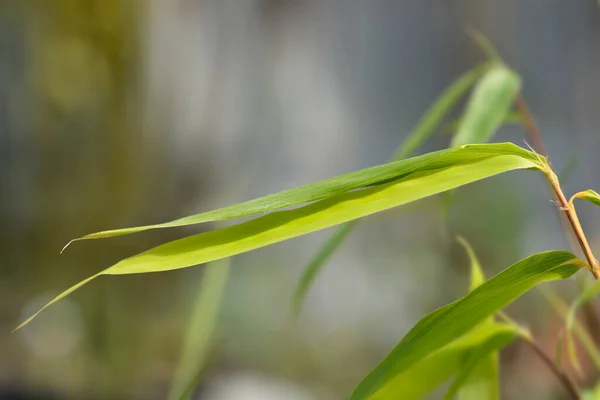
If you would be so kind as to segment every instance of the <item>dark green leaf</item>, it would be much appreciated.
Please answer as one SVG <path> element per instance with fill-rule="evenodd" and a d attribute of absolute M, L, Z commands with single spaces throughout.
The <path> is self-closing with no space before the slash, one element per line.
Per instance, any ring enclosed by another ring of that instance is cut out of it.
<path fill-rule="evenodd" d="M 469 360 L 469 356 L 473 354 L 486 343 L 492 341 L 496 338 L 515 334 L 514 327 L 504 324 L 494 323 L 480 326 L 458 339 L 434 352 L 408 369 L 394 377 L 385 387 L 371 398 L 376 399 L 389 399 L 418 400 L 432 391 L 456 374 L 466 366 L 465 362 Z M 489 400 L 482 397 L 477 400 Z"/>
<path fill-rule="evenodd" d="M 519 297 L 533 287 L 542 282 L 563 279 L 572 275 L 582 266 L 583 262 L 567 251 L 550 251 L 528 257 L 509 267 L 456 301 L 428 315 L 419 321 L 381 363 L 362 380 L 351 397 L 351 400 L 370 398 L 384 387 L 398 375 L 429 355 L 460 337 Z"/>

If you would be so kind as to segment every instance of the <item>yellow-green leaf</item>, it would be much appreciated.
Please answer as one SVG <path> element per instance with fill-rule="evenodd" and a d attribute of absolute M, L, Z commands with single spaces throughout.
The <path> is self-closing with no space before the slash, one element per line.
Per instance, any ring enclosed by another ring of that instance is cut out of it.
<path fill-rule="evenodd" d="M 573 200 L 577 198 L 585 200 L 595 205 L 600 206 L 600 194 L 593 190 L 589 189 L 590 190 L 583 191 L 575 194 L 571 199 L 571 204 Z"/>
<path fill-rule="evenodd" d="M 516 169 L 532 169 L 547 170 L 547 166 L 538 155 L 509 143 L 503 144 L 469 145 L 433 153 L 398 162 L 383 165 L 381 170 L 392 169 L 397 172 L 394 179 L 369 187 L 336 195 L 296 209 L 276 212 L 236 225 L 191 236 L 164 244 L 132 257 L 125 259 L 57 296 L 46 307 L 97 276 L 105 274 L 115 275 L 164 271 L 188 267 L 232 256 L 370 215 L 498 174 Z"/>
<path fill-rule="evenodd" d="M 499 369 L 498 352 L 494 351 L 488 354 L 482 354 L 487 347 L 483 347 L 478 351 L 474 351 L 470 359 L 470 364 L 463 366 L 448 391 L 446 396 L 457 394 L 458 400 L 498 400 L 499 396 Z M 464 247 L 469 259 L 471 267 L 470 290 L 472 290 L 480 285 L 486 280 L 480 264 L 472 247 L 463 237 L 457 237 L 459 243 Z M 497 325 L 494 320 L 494 316 L 490 316 L 481 324 L 484 327 Z M 519 332 L 518 327 L 512 326 L 514 332 Z M 482 359 L 474 359 L 478 354 Z"/>
<path fill-rule="evenodd" d="M 470 143 L 486 143 L 503 122 L 509 112 L 521 85 L 519 76 L 503 65 L 499 64 L 490 69 L 477 83 L 469 100 L 459 128 L 452 141 L 452 147 Z"/>
<path fill-rule="evenodd" d="M 418 322 L 380 364 L 362 380 L 352 395 L 350 400 L 367 399 L 373 397 L 378 391 L 382 390 L 399 374 L 405 371 L 429 355 L 460 337 L 519 297 L 533 287 L 542 282 L 563 279 L 572 275 L 584 264 L 571 253 L 564 251 L 550 251 L 528 257 L 509 267 L 456 301 L 429 314 Z"/>

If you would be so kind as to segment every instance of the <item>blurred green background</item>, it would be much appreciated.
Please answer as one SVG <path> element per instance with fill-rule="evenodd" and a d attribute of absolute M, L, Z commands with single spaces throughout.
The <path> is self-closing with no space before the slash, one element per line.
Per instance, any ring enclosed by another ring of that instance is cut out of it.
<path fill-rule="evenodd" d="M 566 192 L 600 187 L 596 154 L 600 149 L 600 10 L 595 0 L 461 1 L 303 0 L 3 0 L 0 7 L 0 399 L 166 399 L 203 275 L 203 267 L 158 274 L 103 277 L 55 305 L 24 329 L 10 333 L 19 322 L 63 289 L 127 256 L 172 239 L 212 227 L 206 226 L 149 232 L 102 241 L 76 243 L 61 256 L 58 251 L 71 239 L 98 230 L 161 222 L 384 162 L 433 100 L 459 74 L 484 59 L 465 31 L 472 26 L 489 36 L 509 64 L 524 77 L 524 93 L 537 117 L 555 170 L 574 167 L 564 186 Z M 453 237 L 460 233 L 473 244 L 488 276 L 533 252 L 567 247 L 547 187 L 537 174 L 525 172 L 505 175 L 458 190 L 445 220 L 438 197 L 367 218 L 333 257 L 311 291 L 299 320 L 290 320 L 290 299 L 303 267 L 330 233 L 325 231 L 235 257 L 195 398 L 208 400 L 343 399 L 421 316 L 461 295 L 468 286 L 468 261 Z M 517 343 L 502 352 L 503 399 L 561 399 L 560 386 L 526 347 Z M 554 351 L 561 322 L 535 290 L 508 309 L 509 314 L 530 327 L 549 353 Z M 600 249 L 599 211 L 582 204 L 580 213 L 592 245 Z M 524 144 L 520 126 L 503 127 L 494 140 Z M 598 378 L 585 364 L 577 382 L 584 387 Z M 578 288 L 574 280 L 555 285 L 568 300 Z M 449 135 L 439 134 L 423 152 L 448 146 Z"/>

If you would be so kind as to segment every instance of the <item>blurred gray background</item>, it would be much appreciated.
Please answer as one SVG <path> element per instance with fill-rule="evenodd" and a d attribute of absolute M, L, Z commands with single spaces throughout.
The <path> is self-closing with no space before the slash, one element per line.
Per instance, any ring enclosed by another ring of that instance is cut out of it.
<path fill-rule="evenodd" d="M 316 0 L 29 0 L 0 2 L 0 399 L 165 399 L 204 269 L 200 267 L 160 274 L 102 277 L 49 309 L 25 329 L 11 335 L 11 330 L 35 309 L 65 288 L 121 259 L 165 241 L 212 228 L 208 225 L 149 232 L 107 240 L 76 243 L 61 256 L 60 248 L 72 238 L 100 230 L 166 221 L 385 162 L 439 93 L 459 75 L 485 58 L 466 33 L 468 26 L 487 34 L 504 58 L 524 78 L 523 92 L 536 116 L 556 171 L 574 166 L 564 188 L 567 193 L 600 186 L 596 154 L 600 148 L 600 8 L 595 0 L 460 1 Z M 468 288 L 468 261 L 453 237 L 460 233 L 473 244 L 489 276 L 532 252 L 567 247 L 542 177 L 533 172 L 511 173 L 462 188 L 456 193 L 447 220 L 441 216 L 441 200 L 436 197 L 367 218 L 332 258 L 310 292 L 299 320 L 289 320 L 290 299 L 303 267 L 331 232 L 321 232 L 235 257 L 198 399 L 345 399 L 363 375 L 379 362 L 421 316 L 461 295 Z M 526 348 L 516 344 L 503 351 L 503 399 L 561 399 L 557 383 Z M 507 310 L 515 319 L 527 323 L 551 353 L 561 324 L 538 293 L 531 293 Z M 592 245 L 600 249 L 599 211 L 582 204 L 580 213 Z M 506 126 L 493 140 L 524 144 L 524 134 L 519 126 Z M 421 152 L 447 147 L 450 137 L 443 127 Z M 595 380 L 594 372 L 585 366 L 578 382 L 583 386 Z M 573 281 L 557 284 L 567 300 L 577 287 Z"/>

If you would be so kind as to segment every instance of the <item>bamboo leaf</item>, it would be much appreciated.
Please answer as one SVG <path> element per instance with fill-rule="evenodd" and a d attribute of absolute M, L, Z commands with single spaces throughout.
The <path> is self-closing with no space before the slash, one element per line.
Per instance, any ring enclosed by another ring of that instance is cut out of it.
<path fill-rule="evenodd" d="M 465 366 L 465 362 L 469 360 L 469 356 L 482 346 L 498 337 L 515 334 L 514 327 L 505 324 L 495 323 L 477 327 L 460 338 L 434 352 L 408 369 L 394 377 L 385 388 L 375 394 L 372 399 L 388 399 L 419 400 L 455 375 Z"/>
<path fill-rule="evenodd" d="M 489 59 L 496 62 L 501 62 L 501 58 L 498 52 L 495 48 L 490 40 L 478 30 L 468 27 L 467 32 L 471 38 Z"/>
<path fill-rule="evenodd" d="M 458 237 L 457 241 L 462 245 L 466 252 L 470 261 L 471 269 L 470 290 L 472 290 L 480 285 L 485 281 L 485 277 L 480 264 L 474 251 L 471 245 L 462 237 Z"/>
<path fill-rule="evenodd" d="M 471 350 L 465 362 L 446 393 L 444 399 L 451 400 L 459 391 L 468 380 L 470 384 L 467 391 L 462 392 L 460 398 L 462 400 L 466 397 L 474 398 L 480 400 L 487 400 L 498 399 L 498 392 L 497 379 L 490 380 L 488 376 L 481 374 L 481 372 L 490 372 L 497 375 L 497 356 L 497 352 L 512 342 L 520 333 L 511 326 L 511 329 L 501 334 L 493 336 L 476 348 Z M 490 357 L 496 362 L 496 363 L 490 363 Z M 481 379 L 472 380 L 473 376 Z M 474 371 L 478 374 L 473 375 Z M 493 388 L 489 387 L 493 384 Z"/>
<path fill-rule="evenodd" d="M 213 332 L 217 324 L 217 318 L 230 267 L 229 258 L 207 265 L 194 306 L 178 366 L 176 371 L 168 398 L 173 400 L 178 399 L 185 400 L 189 398 L 190 393 L 194 388 L 205 359 Z"/>
<path fill-rule="evenodd" d="M 467 104 L 465 113 L 458 130 L 452 141 L 452 147 L 470 143 L 484 143 L 488 141 L 505 119 L 519 90 L 521 85 L 519 76 L 505 66 L 499 64 L 491 68 L 479 81 L 476 85 Z"/>
<path fill-rule="evenodd" d="M 460 337 L 519 297 L 537 284 L 548 281 L 563 279 L 572 275 L 582 266 L 583 262 L 567 251 L 550 251 L 528 257 L 509 267 L 456 301 L 431 313 L 419 321 L 379 365 L 362 380 L 351 397 L 351 400 L 371 398 L 398 375 L 429 355 Z"/>
<path fill-rule="evenodd" d="M 132 257 L 123 260 L 61 294 L 45 306 L 51 304 L 99 275 L 115 275 L 164 271 L 188 267 L 228 257 L 347 222 L 408 203 L 504 172 L 520 169 L 535 169 L 547 171 L 548 166 L 540 156 L 512 144 L 470 145 L 417 157 L 381 166 L 380 173 L 390 169 L 396 172 L 394 179 L 370 187 L 341 194 L 295 209 L 271 213 L 243 223 L 191 236 L 164 244 Z M 364 175 L 359 173 L 354 175 L 364 180 Z"/>
<path fill-rule="evenodd" d="M 511 337 L 509 342 L 483 357 L 481 361 L 471 369 L 464 369 L 469 374 L 464 382 L 462 377 L 455 378 L 455 386 L 460 385 L 457 395 L 457 400 L 499 400 L 500 387 L 499 378 L 499 359 L 498 350 L 510 343 L 515 337 Z"/>
<path fill-rule="evenodd" d="M 471 364 L 464 365 L 455 379 L 448 392 L 452 396 L 456 393 L 459 400 L 498 400 L 499 396 L 499 384 L 498 379 L 499 371 L 498 352 L 492 352 L 489 354 L 481 355 L 481 359 L 474 360 L 471 354 Z M 481 285 L 486 280 L 480 264 L 472 247 L 464 238 L 458 236 L 457 240 L 464 247 L 469 259 L 471 267 L 470 291 Z M 495 321 L 494 316 L 490 316 L 483 322 L 483 326 L 492 326 L 497 325 Z M 514 325 L 513 330 L 518 333 L 519 329 Z M 480 354 L 480 351 L 472 350 L 475 355 Z M 476 362 L 477 369 L 472 364 Z"/>
<path fill-rule="evenodd" d="M 573 195 L 570 201 L 571 205 L 573 201 L 575 198 L 586 200 L 597 206 L 600 206 L 600 194 L 599 194 L 593 190 L 590 189 L 588 190 L 577 193 Z"/>

